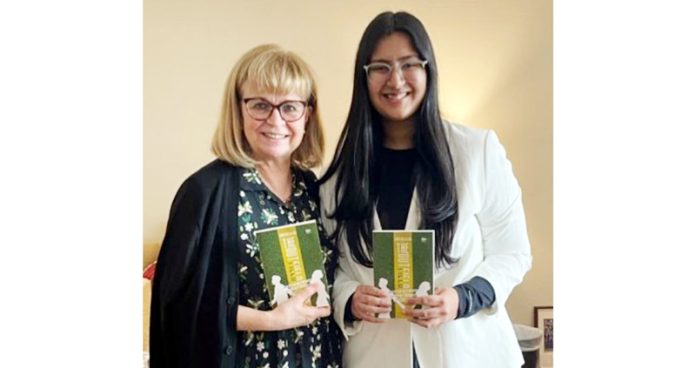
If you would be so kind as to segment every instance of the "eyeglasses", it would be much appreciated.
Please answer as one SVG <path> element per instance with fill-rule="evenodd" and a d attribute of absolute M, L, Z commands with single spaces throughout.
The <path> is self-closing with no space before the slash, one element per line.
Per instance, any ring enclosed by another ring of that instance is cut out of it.
<path fill-rule="evenodd" d="M 253 119 L 260 120 L 267 120 L 272 114 L 274 109 L 278 109 L 281 118 L 287 122 L 294 122 L 302 118 L 308 105 L 306 101 L 284 101 L 276 106 L 264 98 L 256 97 L 243 99 L 243 102 L 249 114 Z"/>
<path fill-rule="evenodd" d="M 395 69 L 400 71 L 401 77 L 407 80 L 414 80 L 424 69 L 428 62 L 427 60 L 416 60 L 412 59 L 392 64 L 384 62 L 376 62 L 365 65 L 363 67 L 367 74 L 368 80 L 375 82 L 385 82 L 390 77 L 393 70 Z"/>

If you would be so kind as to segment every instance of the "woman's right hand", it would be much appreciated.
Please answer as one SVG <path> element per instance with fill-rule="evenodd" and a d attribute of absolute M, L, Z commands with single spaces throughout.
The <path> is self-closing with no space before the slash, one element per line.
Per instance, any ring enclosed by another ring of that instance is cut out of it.
<path fill-rule="evenodd" d="M 272 316 L 273 325 L 278 327 L 273 330 L 283 330 L 307 325 L 319 318 L 329 316 L 331 312 L 331 307 L 317 307 L 306 304 L 306 301 L 319 291 L 319 287 L 318 283 L 313 283 L 299 293 L 295 294 L 284 303 L 278 306 L 270 312 Z"/>
<path fill-rule="evenodd" d="M 351 305 L 351 311 L 354 317 L 361 320 L 376 323 L 380 323 L 384 322 L 384 319 L 377 318 L 375 314 L 384 313 L 389 313 L 391 310 L 391 300 L 385 292 L 374 286 L 370 285 L 359 285 L 353 295 Z"/>

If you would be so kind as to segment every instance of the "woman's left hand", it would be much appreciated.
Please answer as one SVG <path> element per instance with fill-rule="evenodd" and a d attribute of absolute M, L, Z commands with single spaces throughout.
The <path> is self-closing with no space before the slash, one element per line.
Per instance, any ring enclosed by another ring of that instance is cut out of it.
<path fill-rule="evenodd" d="M 406 303 L 410 308 L 404 309 L 404 313 L 409 317 L 409 321 L 426 328 L 435 327 L 456 318 L 459 306 L 459 298 L 458 294 L 454 288 L 449 287 L 447 288 L 435 288 L 435 294 L 422 297 L 413 297 L 408 299 Z M 413 306 L 421 304 L 423 307 L 419 309 L 413 309 Z"/>

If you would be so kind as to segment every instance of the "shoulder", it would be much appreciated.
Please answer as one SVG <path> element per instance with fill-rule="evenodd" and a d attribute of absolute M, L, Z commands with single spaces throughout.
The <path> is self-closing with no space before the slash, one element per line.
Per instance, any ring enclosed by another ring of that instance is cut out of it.
<path fill-rule="evenodd" d="M 475 128 L 462 125 L 445 122 L 445 127 L 447 134 L 449 148 L 454 165 L 459 175 L 465 175 L 472 178 L 479 174 L 483 177 L 489 176 L 503 169 L 507 170 L 510 164 L 507 158 L 505 149 L 495 132 L 490 129 Z"/>
<path fill-rule="evenodd" d="M 198 170 L 189 176 L 181 185 L 179 190 L 179 194 L 183 194 L 189 197 L 193 197 L 199 199 L 202 197 L 209 197 L 217 187 L 230 185 L 233 179 L 238 176 L 239 168 L 222 160 L 216 159 Z"/>
<path fill-rule="evenodd" d="M 197 185 L 204 187 L 208 187 L 215 186 L 221 182 L 232 177 L 236 174 L 238 175 L 239 168 L 222 160 L 216 159 L 198 170 L 188 177 L 184 183 L 184 184 Z"/>
<path fill-rule="evenodd" d="M 233 165 L 219 159 L 216 159 L 201 168 L 190 176 L 190 179 L 206 182 L 207 181 L 215 181 L 220 180 L 225 177 L 238 171 L 239 167 Z"/>
<path fill-rule="evenodd" d="M 468 156 L 475 155 L 482 152 L 485 148 L 487 139 L 489 139 L 489 135 L 494 134 L 492 130 L 472 127 L 444 121 L 446 135 L 448 139 L 448 143 L 452 151 L 453 155 L 466 155 Z"/>

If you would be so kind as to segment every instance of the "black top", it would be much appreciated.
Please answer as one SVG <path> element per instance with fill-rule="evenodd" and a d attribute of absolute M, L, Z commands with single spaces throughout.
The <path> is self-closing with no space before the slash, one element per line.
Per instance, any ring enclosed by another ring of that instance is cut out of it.
<path fill-rule="evenodd" d="M 382 229 L 389 230 L 397 230 L 404 229 L 406 222 L 415 183 L 414 166 L 415 168 L 416 154 L 415 149 L 399 150 L 390 149 L 383 147 L 380 153 L 378 163 L 378 195 L 377 210 Z"/>
<path fill-rule="evenodd" d="M 242 170 L 220 160 L 216 160 L 196 172 L 182 184 L 173 201 L 165 235 L 159 255 L 152 287 L 150 334 L 150 367 L 155 368 L 237 367 L 249 351 L 243 351 L 244 332 L 236 331 L 237 311 L 240 299 L 240 284 L 244 283 L 240 270 L 242 239 L 239 226 L 241 214 L 237 215 L 241 192 L 240 181 Z M 300 172 L 310 198 L 319 198 L 313 174 L 306 172 Z"/>

